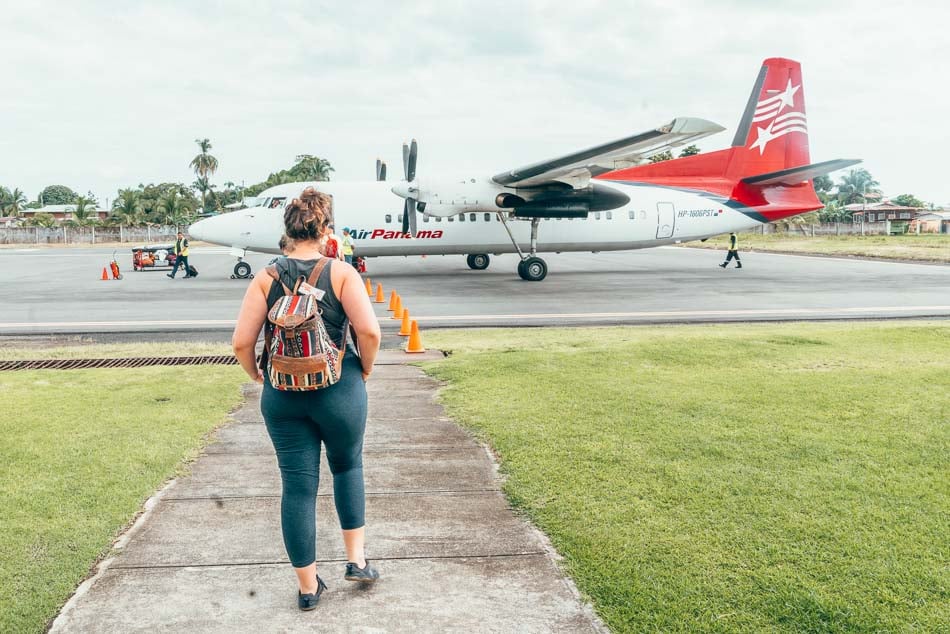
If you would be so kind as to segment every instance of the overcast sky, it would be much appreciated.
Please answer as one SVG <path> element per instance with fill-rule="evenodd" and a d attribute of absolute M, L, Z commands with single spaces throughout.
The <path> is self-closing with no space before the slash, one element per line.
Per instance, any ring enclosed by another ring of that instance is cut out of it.
<path fill-rule="evenodd" d="M 389 162 L 392 176 L 401 171 L 401 142 L 413 136 L 420 142 L 418 175 L 488 175 L 644 130 L 684 115 L 706 118 L 726 126 L 727 131 L 699 142 L 704 151 L 728 146 L 762 59 L 776 55 L 802 61 L 812 161 L 860 157 L 888 195 L 909 193 L 938 204 L 950 203 L 946 76 L 950 55 L 946 32 L 950 11 L 939 2 L 799 1 L 663 2 L 316 2 L 309 0 L 260 2 L 5 2 L 0 30 L 0 185 L 23 188 L 31 199 L 47 184 L 61 184 L 112 201 L 118 188 L 151 182 L 195 180 L 187 165 L 198 150 L 194 138 L 210 138 L 221 167 L 212 182 L 255 183 L 292 164 L 295 155 L 308 152 L 328 159 L 336 169 L 334 180 L 372 180 L 377 156 Z"/>

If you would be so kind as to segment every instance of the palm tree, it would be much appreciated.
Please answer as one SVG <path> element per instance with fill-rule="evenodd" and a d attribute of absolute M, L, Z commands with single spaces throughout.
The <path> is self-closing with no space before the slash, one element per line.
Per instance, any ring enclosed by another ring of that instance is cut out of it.
<path fill-rule="evenodd" d="M 308 154 L 303 154 L 295 157 L 296 164 L 289 170 L 293 176 L 301 181 L 326 181 L 330 180 L 330 172 L 336 171 L 327 160 Z"/>
<path fill-rule="evenodd" d="M 179 195 L 177 191 L 172 190 L 160 199 L 157 206 L 161 219 L 164 224 L 168 224 L 179 225 L 186 224 L 190 221 L 193 210 L 189 209 L 185 202 Z"/>
<path fill-rule="evenodd" d="M 879 184 L 865 168 L 859 169 L 851 170 L 848 174 L 842 177 L 838 185 L 838 198 L 842 205 L 852 204 L 858 202 L 865 202 L 867 193 L 881 193 L 877 187 Z"/>
<path fill-rule="evenodd" d="M 28 202 L 24 193 L 20 189 L 15 188 L 11 191 L 4 188 L 0 187 L 0 213 L 13 217 L 17 217 Z"/>
<path fill-rule="evenodd" d="M 98 222 L 98 213 L 96 209 L 97 204 L 95 200 L 90 197 L 78 196 L 72 212 L 72 217 L 69 223 L 78 227 L 90 226 Z"/>
<path fill-rule="evenodd" d="M 144 217 L 144 211 L 141 200 L 140 192 L 132 189 L 124 189 L 119 191 L 119 197 L 114 201 L 113 205 L 111 218 L 115 220 L 117 224 L 129 227 L 142 224 Z"/>
<path fill-rule="evenodd" d="M 202 194 L 202 209 L 205 209 L 205 196 L 210 176 L 214 174 L 218 168 L 218 161 L 215 157 L 208 153 L 212 146 L 210 140 L 206 138 L 204 139 L 196 139 L 195 142 L 199 145 L 201 152 L 193 158 L 189 165 L 200 179 L 196 183 L 196 187 L 199 181 L 204 183 L 204 188 L 198 187 Z"/>

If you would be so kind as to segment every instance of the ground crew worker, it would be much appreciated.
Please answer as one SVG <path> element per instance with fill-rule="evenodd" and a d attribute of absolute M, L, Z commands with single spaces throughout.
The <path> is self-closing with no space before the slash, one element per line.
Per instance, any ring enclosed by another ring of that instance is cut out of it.
<path fill-rule="evenodd" d="M 176 242 L 174 248 L 174 252 L 176 256 L 176 261 L 171 273 L 166 275 L 174 280 L 180 264 L 185 272 L 184 278 L 195 277 L 191 274 L 188 262 L 189 246 L 189 242 L 184 236 L 183 232 L 178 232 Z"/>
<path fill-rule="evenodd" d="M 726 268 L 729 262 L 734 258 L 736 262 L 736 268 L 742 268 L 742 266 L 737 249 L 738 243 L 736 232 L 730 232 L 729 245 L 727 256 L 725 261 L 719 265 L 722 268 Z"/>
<path fill-rule="evenodd" d="M 342 241 L 341 240 L 342 248 L 342 252 L 344 259 L 347 264 L 353 265 L 354 257 L 354 243 L 348 227 L 344 227 Z"/>

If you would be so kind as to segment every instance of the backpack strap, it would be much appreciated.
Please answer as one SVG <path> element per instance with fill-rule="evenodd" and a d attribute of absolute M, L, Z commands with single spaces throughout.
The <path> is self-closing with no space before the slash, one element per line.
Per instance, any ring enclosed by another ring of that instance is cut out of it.
<path fill-rule="evenodd" d="M 332 258 L 322 257 L 314 267 L 307 281 L 308 285 L 315 287 L 317 281 L 324 268 L 328 265 Z"/>
<path fill-rule="evenodd" d="M 292 290 L 281 280 L 281 277 L 276 265 L 270 265 L 264 269 L 267 274 L 274 280 L 279 282 L 283 288 L 285 295 L 293 294 Z"/>
<path fill-rule="evenodd" d="M 267 360 L 273 337 L 273 330 L 271 325 L 267 319 L 265 319 L 264 334 L 264 347 L 260 357 L 260 370 L 266 371 Z M 276 264 L 268 266 L 263 270 L 275 281 L 279 282 L 283 290 L 285 295 L 293 294 L 290 288 L 282 281 Z"/>

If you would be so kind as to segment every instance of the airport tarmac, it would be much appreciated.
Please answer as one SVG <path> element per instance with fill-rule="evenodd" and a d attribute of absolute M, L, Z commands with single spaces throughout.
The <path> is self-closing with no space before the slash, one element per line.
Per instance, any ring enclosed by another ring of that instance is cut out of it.
<path fill-rule="evenodd" d="M 494 256 L 488 271 L 470 271 L 461 255 L 370 259 L 368 276 L 384 286 L 387 299 L 392 288 L 401 294 L 412 315 L 424 327 L 589 325 L 747 321 L 950 317 L 950 266 L 743 252 L 744 269 L 719 269 L 724 252 L 671 247 L 628 252 L 544 254 L 550 269 L 547 279 L 537 284 L 520 280 L 515 271 L 515 255 Z M 168 279 L 166 269 L 132 272 L 130 247 L 116 253 L 125 279 L 101 281 L 100 276 L 112 257 L 112 248 L 48 248 L 0 249 L 0 335 L 90 334 L 115 340 L 176 339 L 227 340 L 248 282 L 229 278 L 235 259 L 220 247 L 193 247 L 190 261 L 201 271 L 198 279 Z M 247 258 L 256 271 L 274 256 L 253 254 Z M 385 320 L 384 331 L 398 327 L 395 321 Z"/>

